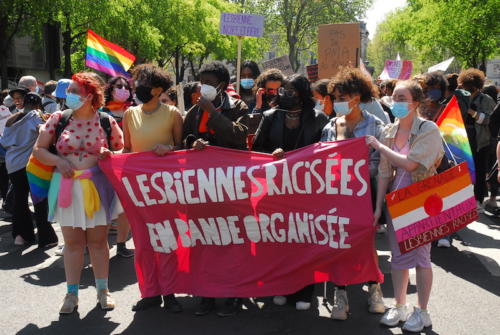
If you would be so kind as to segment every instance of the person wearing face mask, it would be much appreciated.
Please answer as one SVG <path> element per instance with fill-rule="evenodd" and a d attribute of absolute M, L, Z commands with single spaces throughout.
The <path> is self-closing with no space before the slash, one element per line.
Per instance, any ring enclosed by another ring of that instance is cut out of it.
<path fill-rule="evenodd" d="M 256 134 L 253 150 L 259 152 L 272 153 L 276 160 L 284 158 L 286 152 L 319 142 L 321 136 L 321 132 L 328 120 L 327 116 L 323 113 L 314 109 L 315 103 L 313 99 L 309 82 L 305 76 L 296 74 L 284 80 L 283 87 L 278 89 L 278 105 L 270 110 L 264 112 L 261 124 Z M 310 308 L 314 289 L 314 285 L 309 285 L 297 292 L 286 296 L 276 296 L 272 299 L 276 305 L 283 305 L 288 302 L 294 303 L 297 310 L 306 310 Z"/>
<path fill-rule="evenodd" d="M 476 173 L 474 188 L 474 192 L 478 207 L 478 211 L 484 212 L 483 201 L 488 194 L 486 180 L 486 176 L 491 167 L 488 165 L 489 157 L 492 153 L 491 140 L 492 135 L 489 126 L 490 121 L 495 105 L 495 103 L 491 97 L 481 92 L 484 85 L 485 77 L 483 72 L 478 69 L 471 68 L 462 71 L 459 75 L 458 80 L 459 87 L 464 89 L 470 93 L 470 103 L 469 108 L 463 116 L 466 129 L 474 160 Z"/>
<path fill-rule="evenodd" d="M 424 96 L 424 100 L 419 109 L 420 116 L 425 119 L 432 121 L 436 121 L 446 106 L 446 98 L 447 86 L 448 84 L 446 78 L 441 71 L 436 71 L 424 74 L 421 80 L 421 87 L 423 88 Z"/>
<path fill-rule="evenodd" d="M 203 65 L 200 70 L 201 95 L 196 104 L 187 113 L 184 121 L 183 136 L 183 140 L 186 148 L 192 148 L 201 149 L 208 144 L 224 147 L 237 149 L 246 150 L 247 127 L 243 123 L 248 110 L 247 106 L 242 100 L 233 98 L 226 93 L 226 89 L 230 79 L 229 73 L 224 64 L 218 61 L 214 61 Z"/>
<path fill-rule="evenodd" d="M 245 60 L 241 65 L 240 80 L 240 89 L 239 93 L 241 98 L 247 106 L 249 111 L 251 111 L 255 108 L 256 102 L 255 93 L 253 89 L 255 81 L 260 74 L 260 70 L 257 64 L 253 61 L 249 60 Z"/>
<path fill-rule="evenodd" d="M 325 79 L 316 81 L 311 87 L 314 99 L 316 100 L 316 104 L 315 109 L 321 111 L 330 118 L 335 117 L 335 113 L 333 109 L 333 98 L 328 92 L 328 85 L 331 80 Z"/>
<path fill-rule="evenodd" d="M 377 95 L 377 89 L 372 83 L 370 78 L 357 68 L 343 67 L 338 73 L 328 84 L 329 93 L 334 96 L 334 109 L 337 115 L 323 128 L 321 142 L 342 140 L 370 136 L 380 138 L 384 125 L 381 120 L 360 107 L 360 103 L 369 101 Z M 336 286 L 334 294 L 334 304 L 332 309 L 331 318 L 338 320 L 347 320 L 349 308 L 346 286 Z M 385 313 L 385 308 L 381 286 L 375 281 L 369 281 L 369 296 L 368 300 L 369 312 L 374 313 Z M 378 166 L 380 158 L 379 153 L 371 148 L 369 163 L 370 180 L 372 187 L 372 202 L 374 205 L 376 198 L 376 179 L 378 172 Z M 373 254 L 378 256 L 374 247 Z"/>
<path fill-rule="evenodd" d="M 418 82 L 414 81 L 403 81 L 398 83 L 393 92 L 393 112 L 397 119 L 395 123 L 387 126 L 382 133 L 380 142 L 375 136 L 367 136 L 367 143 L 380 154 L 377 195 L 374 218 L 376 223 L 381 218 L 386 193 L 408 186 L 413 183 L 435 175 L 444 153 L 443 146 L 439 129 L 434 122 L 420 118 L 417 111 L 424 98 L 424 94 Z M 403 330 L 414 332 L 420 332 L 426 327 L 431 326 L 432 322 L 427 308 L 430 296 L 433 276 L 430 255 L 431 247 L 430 243 L 404 254 L 400 253 L 393 225 L 389 215 L 385 215 L 389 224 L 387 234 L 391 251 L 391 273 L 396 303 L 395 307 L 391 308 L 385 313 L 380 322 L 391 327 L 395 326 L 400 322 L 404 322 Z M 406 301 L 406 297 L 409 279 L 409 272 L 410 268 L 416 268 L 416 283 L 418 298 L 418 306 L 411 312 Z"/>
<path fill-rule="evenodd" d="M 172 87 L 173 83 L 169 75 L 162 69 L 152 64 L 143 64 L 136 67 L 133 72 L 133 79 L 135 83 L 135 93 L 137 98 L 142 103 L 137 106 L 128 108 L 125 112 L 123 120 L 124 142 L 124 153 L 151 151 L 159 156 L 163 156 L 182 147 L 182 116 L 175 106 L 161 104 L 160 99 L 161 95 Z M 166 312 L 177 313 L 182 311 L 182 307 L 173 294 L 163 296 L 158 295 L 146 296 L 138 301 L 132 308 L 133 311 L 140 311 L 156 306 L 160 306 L 163 300 L 163 307 Z M 135 258 L 155 257 L 153 250 L 136 250 Z M 118 222 L 127 221 L 124 213 L 118 218 Z M 157 276 L 151 275 L 150 280 L 156 280 Z M 155 269 L 149 269 L 151 274 L 155 273 Z"/>
<path fill-rule="evenodd" d="M 209 144 L 229 148 L 246 150 L 247 127 L 242 123 L 248 111 L 246 104 L 241 100 L 230 97 L 226 90 L 230 80 L 230 75 L 224 64 L 218 61 L 214 61 L 203 65 L 200 70 L 201 94 L 196 104 L 187 113 L 184 123 L 183 135 L 185 147 L 199 150 L 205 148 Z M 233 316 L 240 310 L 242 302 L 240 298 L 227 298 L 222 309 L 217 312 L 218 316 L 224 317 Z M 215 297 L 201 297 L 195 315 L 200 316 L 207 315 L 215 309 Z"/>
<path fill-rule="evenodd" d="M 59 105 L 58 110 L 62 111 L 68 109 L 68 106 L 65 105 L 67 89 L 71 83 L 71 79 L 61 79 L 59 80 L 58 80 L 54 94 L 56 101 Z"/>
<path fill-rule="evenodd" d="M 49 207 L 49 217 L 60 223 L 64 242 L 64 264 L 67 286 L 67 293 L 59 310 L 59 314 L 71 314 L 78 308 L 78 294 L 85 247 L 88 247 L 96 284 L 98 305 L 104 310 L 112 310 L 116 306 L 108 290 L 109 259 L 108 234 L 108 226 L 117 215 L 117 210 L 114 205 L 116 197 L 112 187 L 98 166 L 98 160 L 110 156 L 111 150 L 120 151 L 123 147 L 123 134 L 117 123 L 109 115 L 98 111 L 104 102 L 103 88 L 92 73 L 82 72 L 73 75 L 66 96 L 66 104 L 70 109 L 53 113 L 48 120 L 40 129 L 40 134 L 33 150 L 34 157 L 43 164 L 56 167 L 50 183 L 48 199 Z"/>
<path fill-rule="evenodd" d="M 267 69 L 257 77 L 253 90 L 254 90 L 256 98 L 256 102 L 255 107 L 250 113 L 262 113 L 276 106 L 277 104 L 277 100 L 278 90 L 282 85 L 284 81 L 284 75 L 280 70 L 276 69 Z"/>
<path fill-rule="evenodd" d="M 122 124 L 124 113 L 133 103 L 133 97 L 132 90 L 130 84 L 126 78 L 122 76 L 117 76 L 111 78 L 108 82 L 104 91 L 105 95 L 105 105 L 102 109 L 102 111 L 111 115 L 119 125 L 122 128 Z"/>
<path fill-rule="evenodd" d="M 35 243 L 35 237 L 33 225 L 33 219 L 28 205 L 29 187 L 26 172 L 26 167 L 35 142 L 38 136 L 38 128 L 43 122 L 40 111 L 42 103 L 42 99 L 37 93 L 29 92 L 24 97 L 24 107 L 23 112 L 19 112 L 11 116 L 7 121 L 5 130 L 0 143 L 6 150 L 6 157 L 5 155 L 6 166 L 13 189 L 14 194 L 13 225 L 12 233 L 15 245 L 27 245 Z M 38 240 L 39 247 L 52 247 L 57 245 L 58 239 L 56 234 L 47 219 L 48 211 L 48 204 L 46 200 L 34 204 L 35 216 L 35 221 L 37 226 Z"/>

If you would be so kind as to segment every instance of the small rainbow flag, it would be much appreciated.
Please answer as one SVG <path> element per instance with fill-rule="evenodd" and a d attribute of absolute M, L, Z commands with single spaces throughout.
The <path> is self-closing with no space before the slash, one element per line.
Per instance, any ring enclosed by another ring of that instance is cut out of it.
<path fill-rule="evenodd" d="M 86 64 L 86 66 L 108 74 L 112 76 L 122 75 L 130 78 L 130 76 L 127 71 L 135 61 L 136 57 L 121 47 L 106 40 L 89 29 L 87 32 Z"/>
<path fill-rule="evenodd" d="M 473 183 L 475 179 L 475 167 L 471 149 L 458 102 L 454 95 L 436 122 L 440 130 L 445 142 L 445 152 L 447 157 L 452 160 L 458 163 L 466 161 Z"/>
<path fill-rule="evenodd" d="M 26 172 L 32 198 L 34 204 L 38 203 L 47 198 L 54 169 L 56 167 L 46 165 L 37 160 L 34 156 L 31 156 L 26 167 Z"/>

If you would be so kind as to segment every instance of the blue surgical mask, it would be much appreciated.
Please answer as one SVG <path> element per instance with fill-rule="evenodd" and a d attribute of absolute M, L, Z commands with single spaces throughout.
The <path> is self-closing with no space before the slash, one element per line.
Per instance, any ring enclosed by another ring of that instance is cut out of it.
<path fill-rule="evenodd" d="M 322 101 L 317 100 L 315 106 L 315 110 L 322 112 L 324 112 L 324 105 L 320 102 Z"/>
<path fill-rule="evenodd" d="M 347 115 L 351 113 L 352 109 L 353 108 L 349 107 L 349 101 L 345 101 L 343 102 L 334 102 L 334 110 L 338 116 L 343 116 Z"/>
<path fill-rule="evenodd" d="M 400 119 L 405 118 L 409 113 L 410 112 L 408 108 L 408 102 L 396 102 L 394 101 L 392 106 L 391 109 L 393 116 Z"/>
<path fill-rule="evenodd" d="M 433 101 L 438 101 L 442 98 L 442 94 L 440 89 L 431 89 L 427 91 L 427 96 Z"/>
<path fill-rule="evenodd" d="M 240 84 L 243 89 L 251 89 L 254 85 L 254 80 L 251 78 L 245 78 L 247 79 L 242 79 L 240 80 Z"/>
<path fill-rule="evenodd" d="M 67 93 L 66 102 L 66 106 L 74 111 L 77 110 L 82 107 L 84 103 L 81 99 L 80 95 L 79 95 L 72 93 Z"/>

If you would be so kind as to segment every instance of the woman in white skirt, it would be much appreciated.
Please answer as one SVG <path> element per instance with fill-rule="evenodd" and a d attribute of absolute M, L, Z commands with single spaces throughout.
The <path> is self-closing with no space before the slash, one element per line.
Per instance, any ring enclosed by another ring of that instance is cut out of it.
<path fill-rule="evenodd" d="M 35 157 L 42 163 L 56 167 L 51 182 L 49 193 L 49 217 L 53 216 L 56 221 L 60 223 L 64 240 L 64 262 L 67 285 L 67 292 L 60 309 L 60 314 L 70 314 L 77 308 L 79 282 L 84 259 L 84 248 L 88 247 L 96 284 L 98 302 L 103 310 L 112 310 L 115 305 L 108 290 L 109 254 L 107 239 L 108 224 L 117 213 L 113 213 L 115 207 L 116 197 L 113 189 L 97 165 L 99 159 L 109 156 L 112 150 L 117 151 L 123 149 L 123 134 L 116 122 L 110 116 L 103 116 L 97 111 L 104 103 L 103 88 L 92 74 L 83 72 L 73 75 L 67 94 L 66 105 L 72 110 L 53 113 L 47 123 L 41 128 L 39 137 L 33 151 Z"/>

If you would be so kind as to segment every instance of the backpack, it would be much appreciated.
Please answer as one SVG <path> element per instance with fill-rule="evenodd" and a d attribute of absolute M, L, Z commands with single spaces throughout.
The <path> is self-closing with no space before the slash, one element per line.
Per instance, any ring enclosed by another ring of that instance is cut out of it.
<path fill-rule="evenodd" d="M 63 111 L 60 119 L 56 126 L 55 133 L 55 139 L 54 143 L 56 143 L 67 125 L 71 117 L 73 112 L 71 109 L 66 109 L 68 110 Z M 108 148 L 111 149 L 111 125 L 108 114 L 103 112 L 99 112 L 99 117 L 100 125 L 103 129 L 105 133 L 107 138 Z M 55 145 L 53 149 L 55 151 Z"/>

